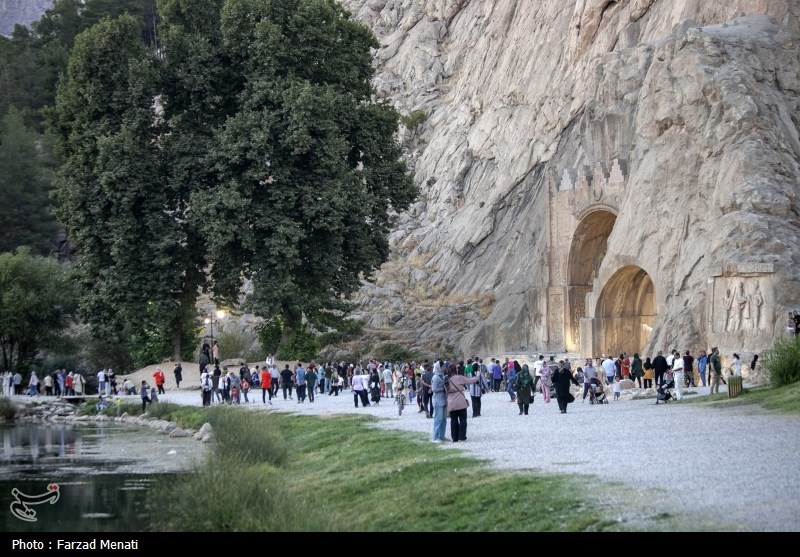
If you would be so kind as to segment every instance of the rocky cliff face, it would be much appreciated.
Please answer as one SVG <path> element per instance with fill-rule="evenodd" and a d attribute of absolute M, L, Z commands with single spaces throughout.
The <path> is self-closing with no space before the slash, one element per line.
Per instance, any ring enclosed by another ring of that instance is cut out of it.
<path fill-rule="evenodd" d="M 382 45 L 376 53 L 378 93 L 421 124 L 403 132 L 422 197 L 408 212 L 398 215 L 393 235 L 393 258 L 360 294 L 361 317 L 385 336 L 431 352 L 454 348 L 460 355 L 542 352 L 594 353 L 720 347 L 721 351 L 757 352 L 785 330 L 787 312 L 800 304 L 800 218 L 800 150 L 798 108 L 800 97 L 800 3 L 793 1 L 698 2 L 690 0 L 578 0 L 573 2 L 449 0 L 342 0 L 342 4 L 375 31 Z"/>
<path fill-rule="evenodd" d="M 47 9 L 51 8 L 53 4 L 53 0 L 0 0 L 0 35 L 6 36 L 10 36 L 16 24 L 27 26 L 41 17 Z"/>

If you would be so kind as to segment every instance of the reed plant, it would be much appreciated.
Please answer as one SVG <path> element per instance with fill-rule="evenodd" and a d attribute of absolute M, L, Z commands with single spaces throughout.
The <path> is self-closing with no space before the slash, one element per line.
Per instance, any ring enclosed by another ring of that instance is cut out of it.
<path fill-rule="evenodd" d="M 16 415 L 16 408 L 13 402 L 9 398 L 5 397 L 0 397 L 0 419 L 1 419 L 7 422 L 10 422 L 14 420 Z"/>

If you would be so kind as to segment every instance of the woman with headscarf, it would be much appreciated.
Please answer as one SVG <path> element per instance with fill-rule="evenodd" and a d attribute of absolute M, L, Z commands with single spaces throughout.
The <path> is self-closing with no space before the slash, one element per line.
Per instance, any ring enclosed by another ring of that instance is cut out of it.
<path fill-rule="evenodd" d="M 556 393 L 557 402 L 561 413 L 567 413 L 567 404 L 574 401 L 574 397 L 570 392 L 570 388 L 571 384 L 580 385 L 568 368 L 561 366 L 553 374 L 552 379 Z"/>
<path fill-rule="evenodd" d="M 640 389 L 642 388 L 643 368 L 643 363 L 638 353 L 634 353 L 633 359 L 631 363 L 631 378 L 636 384 L 637 382 Z"/>
<path fill-rule="evenodd" d="M 446 441 L 445 433 L 446 427 L 447 394 L 442 367 L 438 360 L 433 367 L 433 374 L 431 380 L 431 392 L 433 411 L 433 427 L 432 442 Z"/>
<path fill-rule="evenodd" d="M 465 390 L 466 386 L 478 382 L 478 376 L 468 377 L 462 375 L 458 375 L 457 365 L 451 362 L 447 372 L 448 373 L 445 385 L 447 396 L 447 407 L 451 420 L 451 437 L 453 442 L 466 441 L 467 425 L 467 409 L 469 405 Z"/>
<path fill-rule="evenodd" d="M 533 377 L 531 376 L 528 364 L 525 364 L 516 375 L 514 385 L 514 389 L 516 392 L 516 398 L 519 409 L 519 415 L 528 415 L 530 402 L 531 404 L 534 398 L 533 385 Z M 515 367 L 517 363 L 515 360 Z"/>
<path fill-rule="evenodd" d="M 370 397 L 371 402 L 375 404 L 379 404 L 381 397 L 381 382 L 380 375 L 377 368 L 373 368 L 370 374 L 369 381 L 369 385 Z"/>

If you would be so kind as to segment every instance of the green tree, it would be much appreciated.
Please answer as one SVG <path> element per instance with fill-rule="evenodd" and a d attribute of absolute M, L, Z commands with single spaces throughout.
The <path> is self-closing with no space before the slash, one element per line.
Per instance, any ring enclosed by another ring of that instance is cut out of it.
<path fill-rule="evenodd" d="M 50 150 L 44 147 L 44 139 L 25 126 L 21 113 L 11 106 L 5 116 L 0 119 L 0 196 L 4 201 L 4 224 L 0 230 L 0 252 L 12 251 L 20 246 L 29 246 L 32 252 L 39 255 L 51 255 L 55 248 L 56 222 L 50 211 L 49 200 L 49 191 L 52 169 L 47 154 Z"/>
<path fill-rule="evenodd" d="M 213 144 L 215 127 L 222 125 L 233 104 L 227 91 L 233 78 L 229 71 L 229 64 L 223 53 L 220 20 L 223 0 L 210 0 L 200 3 L 190 0 L 162 0 L 159 4 L 159 12 L 163 22 L 160 31 L 163 46 L 168 54 L 164 59 L 160 74 L 160 103 L 163 108 L 164 132 L 161 142 L 165 164 L 163 186 L 168 197 L 167 202 L 179 219 L 180 241 L 174 246 L 173 259 L 181 274 L 179 309 L 173 316 L 174 357 L 180 358 L 184 337 L 196 315 L 195 306 L 199 289 L 206 289 L 206 270 L 205 242 L 192 217 L 191 196 L 194 191 L 213 187 L 216 181 L 210 168 L 203 164 Z"/>
<path fill-rule="evenodd" d="M 77 266 L 82 293 L 82 313 L 108 342 L 133 341 L 133 354 L 151 354 L 171 329 L 174 342 L 190 331 L 198 289 L 209 289 L 219 302 L 238 307 L 243 280 L 251 278 L 255 287 L 247 302 L 257 315 L 285 321 L 296 332 L 304 315 L 318 326 L 326 318 L 341 317 L 348 306 L 344 301 L 387 258 L 390 211 L 405 209 L 416 194 L 395 139 L 399 116 L 390 106 L 372 102 L 370 49 L 378 45 L 372 33 L 331 0 L 216 0 L 200 3 L 183 0 L 160 0 L 160 50 L 148 50 L 136 37 L 139 27 L 134 16 L 104 19 L 77 37 L 49 119 L 64 162 L 55 181 L 59 216 L 67 225 L 80 254 Z"/>
<path fill-rule="evenodd" d="M 181 270 L 173 257 L 181 241 L 180 222 L 173 211 L 168 192 L 162 185 L 158 119 L 154 103 L 157 81 L 157 61 L 140 39 L 138 21 L 126 14 L 115 20 L 104 20 L 79 35 L 72 52 L 66 76 L 59 87 L 55 107 L 50 116 L 50 123 L 58 140 L 58 151 L 64 161 L 54 182 L 60 220 L 68 226 L 73 242 L 78 246 L 77 279 L 81 287 L 81 311 L 97 335 L 107 341 L 153 342 L 152 333 L 160 322 L 172 323 L 179 310 L 182 293 Z"/>
<path fill-rule="evenodd" d="M 193 198 L 194 215 L 206 238 L 214 293 L 231 304 L 238 301 L 243 279 L 252 279 L 254 289 L 247 302 L 255 313 L 266 317 L 283 316 L 290 330 L 298 330 L 303 314 L 317 324 L 348 309 L 343 300 L 359 287 L 361 278 L 370 276 L 388 256 L 389 211 L 405 209 L 416 194 L 395 139 L 399 116 L 390 106 L 371 101 L 373 72 L 370 49 L 379 46 L 372 33 L 331 0 L 241 0 L 225 2 L 222 20 L 223 41 L 234 73 L 242 77 L 236 111 L 216 133 L 216 147 L 208 158 L 218 180 L 214 187 L 197 191 Z"/>
<path fill-rule="evenodd" d="M 0 253 L 0 302 L 4 310 L 0 313 L 0 348 L 3 360 L 3 369 L 14 370 L 27 370 L 41 350 L 49 348 L 56 343 L 60 332 L 64 329 L 75 307 L 75 298 L 66 272 L 54 259 L 31 255 L 27 248 L 20 248 L 14 252 Z"/>

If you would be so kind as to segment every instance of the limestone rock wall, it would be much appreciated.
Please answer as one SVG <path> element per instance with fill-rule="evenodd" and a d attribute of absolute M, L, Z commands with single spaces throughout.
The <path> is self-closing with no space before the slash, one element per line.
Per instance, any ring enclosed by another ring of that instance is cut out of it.
<path fill-rule="evenodd" d="M 406 114 L 424 110 L 425 122 L 403 134 L 422 195 L 416 205 L 397 217 L 392 239 L 394 259 L 385 265 L 375 285 L 366 285 L 359 295 L 363 319 L 410 345 L 434 351 L 453 347 L 463 356 L 521 351 L 575 352 L 615 351 L 631 330 L 643 339 L 627 350 L 692 349 L 718 344 L 722 350 L 759 351 L 785 326 L 786 311 L 800 305 L 800 286 L 796 271 L 800 257 L 798 101 L 800 97 L 799 1 L 668 2 L 655 0 L 569 2 L 450 0 L 342 0 L 342 4 L 375 31 L 382 45 L 376 54 L 378 92 Z M 564 175 L 583 175 L 596 200 L 582 208 L 561 203 Z M 743 281 L 753 315 L 734 326 L 724 293 Z M 597 168 L 610 168 L 613 160 L 623 161 L 624 187 L 609 202 L 596 184 L 608 181 Z M 595 208 L 610 216 L 595 228 L 588 219 Z M 582 250 L 600 228 L 605 236 Z M 598 268 L 587 274 L 580 269 L 583 261 Z"/>
<path fill-rule="evenodd" d="M 43 15 L 45 11 L 53 6 L 53 0 L 0 0 L 0 35 L 6 36 L 10 36 L 16 24 L 26 26 L 37 20 Z"/>

